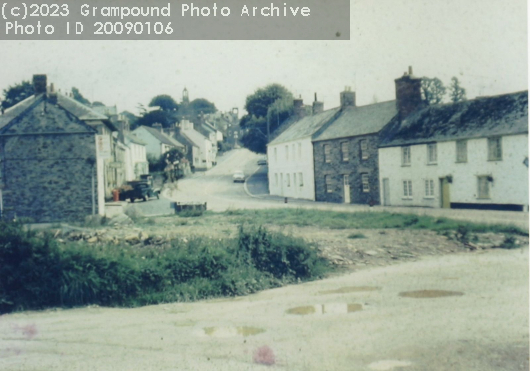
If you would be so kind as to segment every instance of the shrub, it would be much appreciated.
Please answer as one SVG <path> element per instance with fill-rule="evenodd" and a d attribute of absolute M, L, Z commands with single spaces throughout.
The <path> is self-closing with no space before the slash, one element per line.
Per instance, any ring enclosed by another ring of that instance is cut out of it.
<path fill-rule="evenodd" d="M 367 237 L 364 234 L 360 233 L 353 233 L 355 234 L 351 234 L 347 237 L 350 239 L 363 239 Z"/>

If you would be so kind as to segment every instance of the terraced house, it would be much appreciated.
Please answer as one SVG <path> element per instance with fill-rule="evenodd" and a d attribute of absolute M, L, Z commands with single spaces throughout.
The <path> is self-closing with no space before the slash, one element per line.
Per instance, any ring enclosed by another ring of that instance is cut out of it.
<path fill-rule="evenodd" d="M 386 129 L 379 150 L 379 164 L 381 183 L 381 196 L 383 205 L 510 210 L 528 210 L 528 91 L 483 98 L 451 104 L 444 104 L 420 108 L 403 118 L 396 117 Z"/>

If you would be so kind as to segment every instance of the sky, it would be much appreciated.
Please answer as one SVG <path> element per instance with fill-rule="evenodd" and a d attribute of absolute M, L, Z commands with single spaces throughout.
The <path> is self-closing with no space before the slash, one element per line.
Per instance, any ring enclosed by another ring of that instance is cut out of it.
<path fill-rule="evenodd" d="M 400 77 L 411 65 L 416 76 L 439 77 L 447 86 L 452 76 L 456 76 L 467 91 L 468 98 L 509 93 L 528 89 L 528 60 L 527 1 L 521 0 L 352 0 L 350 8 L 351 26 L 350 41 L 36 41 L 0 41 L 2 60 L 0 71 L 0 89 L 31 79 L 33 74 L 44 73 L 62 92 L 76 86 L 86 98 L 136 113 L 138 104 L 147 105 L 155 95 L 168 94 L 180 102 L 184 86 L 189 90 L 190 99 L 207 98 L 223 111 L 236 107 L 243 111 L 246 96 L 269 83 L 281 83 L 308 105 L 313 101 L 315 92 L 328 109 L 339 105 L 339 93 L 348 85 L 356 92 L 357 106 L 395 99 L 394 79 Z"/>

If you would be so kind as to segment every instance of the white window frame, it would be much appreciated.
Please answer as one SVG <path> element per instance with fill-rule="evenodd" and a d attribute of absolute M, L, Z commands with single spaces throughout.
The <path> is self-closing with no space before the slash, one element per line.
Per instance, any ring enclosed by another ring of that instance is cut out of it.
<path fill-rule="evenodd" d="M 288 145 L 285 145 L 285 147 L 286 161 L 290 160 L 289 159 L 289 149 Z"/>
<path fill-rule="evenodd" d="M 325 175 L 324 178 L 325 183 L 325 187 L 326 193 L 331 193 L 333 192 L 332 185 L 333 187 L 333 183 L 332 180 L 331 175 Z"/>
<path fill-rule="evenodd" d="M 293 186 L 296 187 L 297 187 L 297 180 L 296 173 L 293 173 Z"/>
<path fill-rule="evenodd" d="M 502 155 L 502 137 L 493 137 L 487 139 L 488 151 L 488 161 L 501 161 L 503 156 Z"/>
<path fill-rule="evenodd" d="M 290 187 L 291 185 L 290 177 L 290 173 L 287 173 L 286 175 L 287 187 Z"/>
<path fill-rule="evenodd" d="M 298 143 L 298 158 L 301 159 L 302 157 L 302 147 L 301 143 Z"/>
<path fill-rule="evenodd" d="M 412 180 L 404 180 L 402 181 L 403 189 L 403 199 L 412 199 L 413 197 L 413 191 L 412 184 Z"/>
<path fill-rule="evenodd" d="M 363 193 L 367 193 L 370 192 L 370 183 L 369 174 L 367 173 L 362 173 L 361 175 L 362 185 L 362 189 Z"/>
<path fill-rule="evenodd" d="M 275 185 L 277 188 L 278 184 L 278 173 L 275 173 Z"/>
<path fill-rule="evenodd" d="M 434 180 L 432 179 L 425 179 L 424 183 L 425 185 L 425 198 L 434 198 Z"/>
<path fill-rule="evenodd" d="M 345 141 L 341 142 L 340 141 L 341 159 L 344 162 L 348 162 L 349 160 L 349 142 Z"/>
<path fill-rule="evenodd" d="M 331 163 L 331 145 L 329 144 L 325 144 L 323 145 L 324 153 L 324 162 L 327 163 Z"/>
<path fill-rule="evenodd" d="M 411 166 L 411 147 L 409 146 L 403 146 L 401 148 L 402 166 Z"/>
<path fill-rule="evenodd" d="M 361 159 L 365 160 L 369 158 L 368 147 L 368 140 L 364 139 L 360 141 L 361 157 Z"/>
<path fill-rule="evenodd" d="M 299 186 L 302 187 L 304 186 L 303 179 L 303 174 L 301 171 L 299 174 Z"/>
<path fill-rule="evenodd" d="M 274 161 L 276 162 L 278 161 L 277 152 L 277 147 L 275 147 L 274 150 Z"/>
<path fill-rule="evenodd" d="M 432 165 L 437 163 L 437 144 L 435 143 L 429 143 L 431 144 L 427 144 L 427 163 Z"/>
<path fill-rule="evenodd" d="M 490 185 L 489 182 L 490 176 L 484 175 L 480 175 L 482 176 L 477 176 L 477 198 L 480 199 L 491 199 L 490 189 Z"/>
<path fill-rule="evenodd" d="M 456 149 L 456 163 L 467 163 L 467 140 L 457 140 L 455 143 Z"/>

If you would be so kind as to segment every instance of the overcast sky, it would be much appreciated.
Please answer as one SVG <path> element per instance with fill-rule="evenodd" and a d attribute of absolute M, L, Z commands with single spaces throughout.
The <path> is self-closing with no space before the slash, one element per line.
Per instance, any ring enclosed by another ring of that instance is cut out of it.
<path fill-rule="evenodd" d="M 350 85 L 357 93 L 357 105 L 395 99 L 394 79 L 399 77 L 412 65 L 416 76 L 439 77 L 447 86 L 452 76 L 457 76 L 472 98 L 478 95 L 495 95 L 528 89 L 527 16 L 526 0 L 360 0 L 351 2 L 351 41 L 129 41 L 68 41 L 26 42 L 0 41 L 2 60 L 0 71 L 0 89 L 30 78 L 36 73 L 46 73 L 49 81 L 64 91 L 75 85 L 90 101 L 98 100 L 108 105 L 117 105 L 119 110 L 136 111 L 137 103 L 148 104 L 153 95 L 168 94 L 180 101 L 183 87 L 188 87 L 191 99 L 202 97 L 214 102 L 219 109 L 243 108 L 246 96 L 264 85 L 276 82 L 284 85 L 297 96 L 301 95 L 305 103 L 311 103 L 315 91 L 328 109 L 338 105 L 340 91 Z"/>

